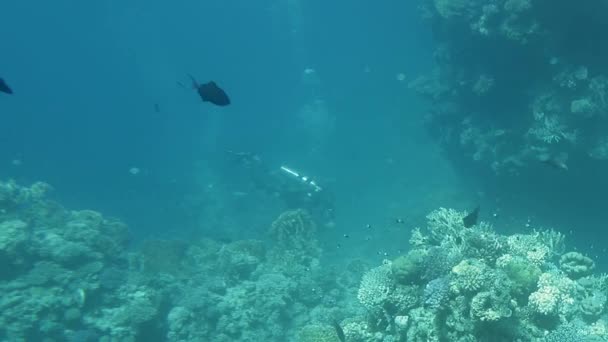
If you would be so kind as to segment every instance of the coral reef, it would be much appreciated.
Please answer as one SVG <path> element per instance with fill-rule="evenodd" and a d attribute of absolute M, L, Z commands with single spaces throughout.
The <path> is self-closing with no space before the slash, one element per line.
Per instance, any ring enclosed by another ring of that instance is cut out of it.
<path fill-rule="evenodd" d="M 430 107 L 426 116 L 427 127 L 457 167 L 479 175 L 497 175 L 503 178 L 503 184 L 514 184 L 521 175 L 541 180 L 545 175 L 544 170 L 537 167 L 539 160 L 557 157 L 577 163 L 578 173 L 565 175 L 570 183 L 584 182 L 589 179 L 595 180 L 608 169 L 607 163 L 599 162 L 608 159 L 605 128 L 608 118 L 608 69 L 605 62 L 608 58 L 608 51 L 602 48 L 608 26 L 603 14 L 607 9 L 603 0 L 590 0 L 583 5 L 565 1 L 495 0 L 422 0 L 421 13 L 432 30 L 435 43 L 434 64 L 428 72 L 410 83 L 410 87 L 429 100 Z M 530 196 L 540 196 L 544 191 L 531 191 Z M 607 187 L 602 183 L 602 192 Z M 532 185 L 540 187 L 542 183 Z"/>
<path fill-rule="evenodd" d="M 88 330 L 85 323 L 92 313 L 92 303 L 107 300 L 114 295 L 105 291 L 100 282 L 102 274 L 115 267 L 124 267 L 126 261 L 128 233 L 125 225 L 113 219 L 104 218 L 101 214 L 91 211 L 67 211 L 44 197 L 49 187 L 43 183 L 37 183 L 28 188 L 22 187 L 13 182 L 0 183 L 3 211 L 0 217 L 0 258 L 2 262 L 0 269 L 0 290 L 3 294 L 0 304 L 0 339 L 13 341 L 24 340 L 41 340 L 45 337 L 65 341 L 67 332 Z M 102 336 L 102 331 L 96 330 Z"/>
<path fill-rule="evenodd" d="M 563 253 L 564 236 L 551 230 L 506 236 L 495 233 L 489 224 L 481 222 L 476 227 L 466 228 L 460 224 L 462 215 L 455 211 L 443 208 L 430 214 L 427 228 L 412 230 L 412 250 L 406 254 L 369 271 L 360 283 L 359 301 L 367 310 L 366 321 L 358 320 L 357 328 L 348 331 L 355 341 L 539 341 L 551 340 L 607 340 L 601 329 L 606 312 L 607 296 L 606 276 L 592 276 L 593 262 L 579 254 Z M 436 264 L 437 244 L 450 256 L 451 268 L 441 267 L 442 273 L 433 279 L 426 279 L 426 272 L 417 272 Z M 391 306 L 405 280 L 410 287 L 408 305 Z M 415 262 L 409 261 L 413 254 Z"/>
<path fill-rule="evenodd" d="M 323 262 L 313 223 L 303 210 L 282 213 L 273 225 L 270 244 L 257 240 L 221 242 L 205 238 L 188 241 L 148 240 L 136 250 L 127 250 L 128 232 L 125 224 L 92 211 L 69 211 L 41 196 L 23 196 L 36 192 L 13 183 L 0 183 L 6 208 L 0 220 L 0 292 L 0 341 L 220 341 L 317 341 L 340 342 L 336 324 L 342 328 L 346 341 L 374 342 L 383 341 L 608 341 L 608 276 L 594 274 L 594 261 L 577 252 L 564 253 L 564 236 L 555 231 L 535 231 L 507 236 L 499 234 L 485 221 L 467 229 L 462 224 L 463 213 L 443 208 L 429 214 L 427 227 L 412 230 L 411 249 L 403 255 L 371 268 L 360 260 L 351 261 L 346 267 L 336 269 Z"/>

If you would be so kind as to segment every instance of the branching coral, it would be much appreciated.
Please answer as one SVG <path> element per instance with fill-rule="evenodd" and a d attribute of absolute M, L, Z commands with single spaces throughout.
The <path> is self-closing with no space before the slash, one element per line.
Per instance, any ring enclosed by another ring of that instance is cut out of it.
<path fill-rule="evenodd" d="M 548 248 L 551 253 L 551 256 L 556 255 L 560 255 L 564 252 L 565 248 L 565 235 L 558 231 L 552 229 L 548 229 L 535 232 L 534 235 L 540 242 L 540 243 Z"/>
<path fill-rule="evenodd" d="M 558 273 L 543 273 L 540 277 L 538 283 L 538 290 L 529 295 L 529 307 L 535 312 L 544 315 L 563 315 L 567 314 L 575 308 L 573 294 L 575 290 L 575 283 L 570 279 Z"/>
<path fill-rule="evenodd" d="M 578 134 L 576 130 L 569 130 L 568 126 L 562 122 L 564 120 L 556 115 L 551 116 L 546 116 L 536 121 L 532 127 L 528 130 L 528 134 L 540 141 L 549 144 L 558 143 L 563 140 L 565 140 L 571 143 L 575 143 L 577 139 Z"/>
<path fill-rule="evenodd" d="M 453 209 L 440 208 L 427 215 L 428 229 L 431 241 L 438 245 L 446 245 L 445 248 L 450 248 L 462 243 L 462 234 L 465 229 L 463 222 L 463 218 L 468 214 L 465 212 L 459 212 Z"/>
<path fill-rule="evenodd" d="M 509 236 L 506 240 L 507 241 L 508 253 L 514 256 L 520 256 L 526 259 L 536 265 L 541 265 L 553 256 L 553 250 L 543 243 L 545 239 L 540 236 L 538 232 L 534 234 L 530 235 L 517 234 Z"/>
<path fill-rule="evenodd" d="M 463 293 L 466 294 L 475 293 L 482 289 L 488 282 L 491 278 L 491 271 L 488 266 L 483 263 L 482 261 L 474 259 L 468 259 L 461 262 L 452 269 L 452 275 L 451 288 L 452 292 L 459 294 Z"/>

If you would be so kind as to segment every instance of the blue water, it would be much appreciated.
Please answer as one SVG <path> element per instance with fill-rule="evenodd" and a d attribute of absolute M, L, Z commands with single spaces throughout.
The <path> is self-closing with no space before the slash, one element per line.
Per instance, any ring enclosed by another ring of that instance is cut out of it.
<path fill-rule="evenodd" d="M 259 154 L 272 165 L 286 163 L 328 181 L 337 194 L 339 216 L 347 225 L 375 221 L 386 215 L 386 205 L 392 198 L 406 201 L 421 189 L 411 189 L 439 161 L 428 156 L 426 136 L 419 128 L 423 111 L 421 102 L 407 90 L 407 83 L 431 64 L 429 28 L 422 25 L 413 5 L 394 0 L 380 7 L 366 2 L 293 2 L 191 1 L 176 3 L 142 1 L 90 3 L 59 1 L 51 3 L 10 2 L 4 5 L 0 17 L 3 29 L 2 76 L 13 86 L 16 96 L 2 98 L 1 146 L 2 176 L 25 182 L 44 180 L 56 187 L 55 197 L 67 207 L 95 209 L 125 219 L 136 233 L 143 236 L 192 228 L 189 222 L 182 222 L 184 197 L 201 190 L 201 163 L 217 172 L 225 150 L 249 151 Z M 202 80 L 216 80 L 232 96 L 233 106 L 217 109 L 201 101 L 189 87 L 188 73 Z M 297 113 L 314 99 L 323 101 L 327 116 L 311 123 Z M 314 69 L 319 80 L 311 83 L 302 79 L 306 68 Z M 405 183 L 399 191 L 392 191 L 391 181 Z M 128 172 L 132 166 L 142 170 L 136 177 Z M 402 72 L 408 78 L 400 83 L 395 77 Z M 215 182 L 234 182 L 218 177 Z M 17 159 L 22 165 L 10 164 Z"/>
<path fill-rule="evenodd" d="M 176 3 L 145 1 L 89 3 L 61 0 L 50 3 L 12 2 L 4 3 L 0 18 L 3 31 L 0 73 L 16 91 L 15 96 L 1 98 L 0 152 L 1 176 L 26 183 L 44 179 L 56 188 L 55 197 L 68 208 L 93 208 L 127 221 L 136 236 L 170 235 L 201 230 L 196 207 L 187 204 L 185 198 L 200 197 L 205 187 L 218 183 L 227 185 L 226 191 L 238 191 L 239 176 L 226 171 L 224 150 L 249 151 L 260 155 L 271 166 L 287 164 L 305 171 L 324 181 L 336 194 L 340 236 L 343 231 L 353 234 L 366 223 L 390 221 L 393 216 L 419 216 L 438 205 L 472 207 L 485 187 L 472 177 L 456 179 L 448 163 L 422 128 L 424 103 L 406 87 L 408 82 L 433 68 L 431 26 L 421 20 L 416 4 L 394 0 L 378 5 L 363 1 L 250 2 L 238 1 L 189 1 Z M 550 225 L 576 226 L 582 220 L 600 225 L 601 198 L 583 191 L 591 200 L 564 215 L 554 210 L 566 193 L 588 186 L 553 187 L 562 194 L 519 206 L 523 193 L 485 193 L 493 211 L 498 206 L 522 216 L 539 216 Z M 217 80 L 230 94 L 234 105 L 220 109 L 202 102 L 189 87 L 188 73 L 202 80 Z M 325 113 L 320 119 L 297 113 L 318 99 Z M 234 217 L 248 234 L 251 217 Z M 306 81 L 304 71 L 314 68 L 316 80 Z M 133 166 L 142 170 L 136 177 L 128 172 Z M 275 213 L 259 218 L 259 227 Z M 395 79 L 400 72 L 407 78 L 402 82 Z M 467 176 L 467 169 L 455 173 Z M 205 228 L 217 231 L 223 227 Z"/>

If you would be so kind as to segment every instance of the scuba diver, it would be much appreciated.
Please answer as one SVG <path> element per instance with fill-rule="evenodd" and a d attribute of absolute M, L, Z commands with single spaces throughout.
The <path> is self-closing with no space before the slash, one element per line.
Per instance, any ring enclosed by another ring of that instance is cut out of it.
<path fill-rule="evenodd" d="M 315 180 L 310 177 L 306 176 L 295 170 L 286 166 L 282 166 L 275 168 L 270 168 L 262 161 L 260 157 L 252 153 L 228 151 L 231 160 L 239 164 L 242 168 L 246 170 L 255 188 L 261 190 L 266 193 L 279 198 L 288 209 L 302 209 L 307 210 L 318 223 L 328 226 L 333 225 L 334 221 L 334 202 L 333 195 L 326 189 L 320 186 Z"/>

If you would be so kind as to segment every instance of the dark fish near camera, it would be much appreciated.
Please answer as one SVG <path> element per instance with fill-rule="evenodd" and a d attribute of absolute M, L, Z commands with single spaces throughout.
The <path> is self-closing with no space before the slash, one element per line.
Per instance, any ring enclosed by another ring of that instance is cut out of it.
<path fill-rule="evenodd" d="M 207 82 L 209 83 L 199 84 L 193 76 L 189 75 L 192 81 L 192 85 L 194 89 L 196 89 L 203 102 L 209 102 L 215 105 L 220 106 L 226 106 L 231 103 L 230 99 L 224 90 L 222 89 L 213 81 Z"/>
<path fill-rule="evenodd" d="M 13 91 L 8 85 L 1 77 L 0 79 L 0 92 L 3 92 L 7 94 L 13 94 Z"/>
<path fill-rule="evenodd" d="M 481 206 L 477 206 L 476 208 L 462 219 L 464 227 L 469 228 L 477 224 L 480 207 Z"/>
<path fill-rule="evenodd" d="M 341 342 L 345 342 L 345 336 L 344 332 L 342 328 L 338 322 L 334 320 L 333 323 L 334 328 L 336 332 L 336 334 L 338 338 Z"/>

